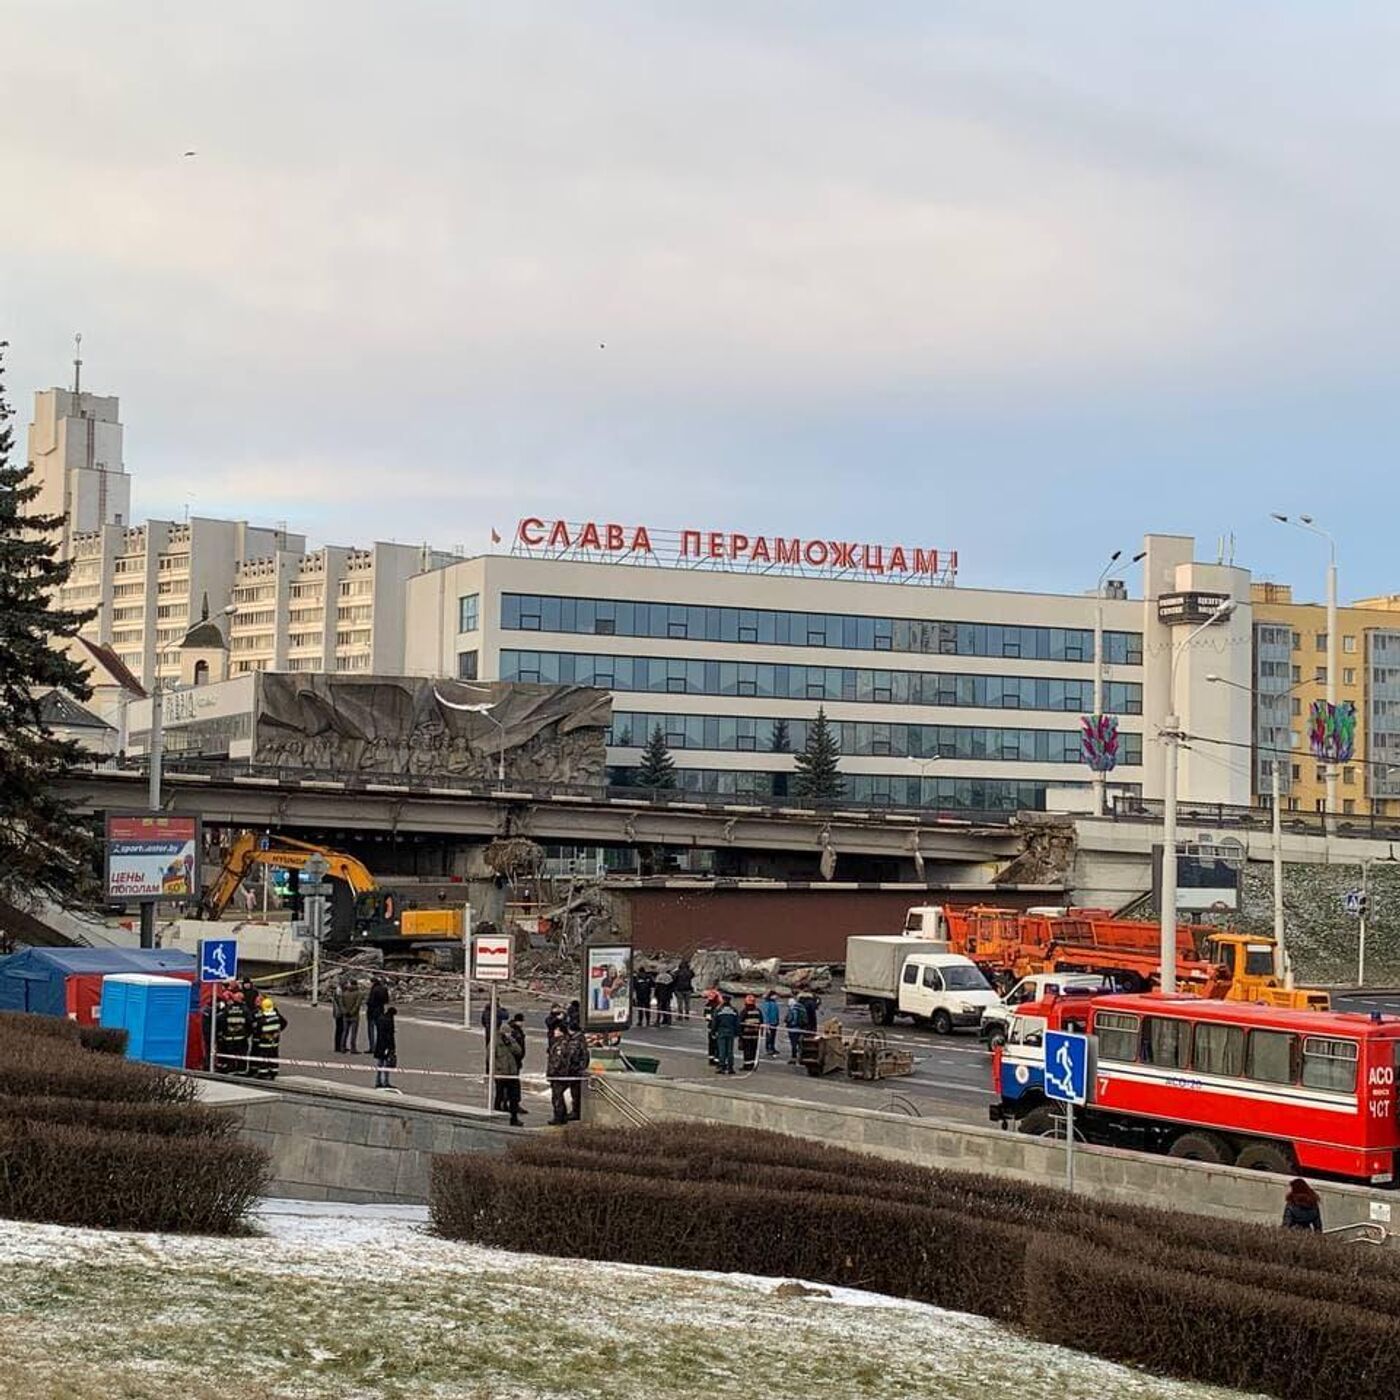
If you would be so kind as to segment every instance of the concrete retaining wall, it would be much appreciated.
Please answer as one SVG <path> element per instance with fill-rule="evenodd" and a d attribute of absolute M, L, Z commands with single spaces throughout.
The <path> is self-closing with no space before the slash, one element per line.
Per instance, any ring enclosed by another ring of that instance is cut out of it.
<path fill-rule="evenodd" d="M 609 1076 L 609 1088 L 652 1120 L 685 1119 L 759 1128 L 932 1167 L 1009 1176 L 1061 1186 L 1066 1178 L 1064 1145 L 1003 1130 L 815 1102 L 736 1093 L 711 1085 L 673 1082 L 649 1076 Z M 1076 1188 L 1093 1197 L 1271 1224 L 1281 1220 L 1286 1178 L 1229 1167 L 1217 1167 L 1143 1154 L 1078 1145 L 1075 1152 Z M 1313 1182 L 1322 1197 L 1326 1227 L 1369 1221 L 1373 1203 L 1380 1207 L 1381 1223 L 1389 1227 L 1392 1207 L 1400 1230 L 1400 1193 Z M 603 1095 L 591 1094 L 587 1102 L 591 1122 L 625 1124 L 624 1113 Z"/>
<path fill-rule="evenodd" d="M 275 1174 L 268 1195 L 295 1199 L 364 1202 L 423 1203 L 427 1201 L 430 1157 L 434 1152 L 503 1151 L 508 1136 L 517 1132 L 483 1111 L 406 1098 L 364 1098 L 365 1091 L 302 1088 L 279 1084 L 276 1089 L 252 1091 L 215 1100 L 216 1105 L 242 1116 L 244 1138 L 268 1150 Z"/>

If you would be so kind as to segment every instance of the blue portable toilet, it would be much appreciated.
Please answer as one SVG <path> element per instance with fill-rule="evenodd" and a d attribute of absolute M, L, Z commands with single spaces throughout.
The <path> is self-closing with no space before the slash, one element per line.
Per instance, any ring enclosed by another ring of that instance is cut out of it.
<path fill-rule="evenodd" d="M 101 1026 L 125 1029 L 128 1033 L 127 1058 L 177 1068 L 185 1067 L 191 1000 L 191 984 L 181 979 L 143 974 L 116 974 L 103 977 L 100 1019 Z"/>

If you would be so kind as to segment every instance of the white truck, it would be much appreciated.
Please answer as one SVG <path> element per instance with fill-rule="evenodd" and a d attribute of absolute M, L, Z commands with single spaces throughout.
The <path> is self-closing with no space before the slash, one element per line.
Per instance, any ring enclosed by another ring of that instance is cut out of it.
<path fill-rule="evenodd" d="M 1021 1006 L 1040 999 L 1049 994 L 1089 996 L 1114 991 L 1110 980 L 1098 974 L 1086 973 L 1051 973 L 1033 974 L 1022 978 L 1004 997 L 984 1011 L 979 1030 L 980 1037 L 989 1049 L 1006 1043 L 1011 1020 Z"/>
<path fill-rule="evenodd" d="M 845 989 L 847 1006 L 867 1005 L 876 1024 L 889 1025 L 900 1015 L 911 1017 L 916 1023 L 930 1025 L 935 1032 L 946 1035 L 956 1028 L 977 1029 L 985 1009 L 999 1000 L 979 970 L 969 958 L 946 952 L 946 943 L 904 935 L 858 935 L 847 939 Z"/>

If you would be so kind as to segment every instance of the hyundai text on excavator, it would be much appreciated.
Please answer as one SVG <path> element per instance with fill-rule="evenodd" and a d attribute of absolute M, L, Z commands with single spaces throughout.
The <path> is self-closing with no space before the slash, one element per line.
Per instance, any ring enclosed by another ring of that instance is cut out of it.
<path fill-rule="evenodd" d="M 260 835 L 244 831 L 235 839 L 217 876 L 206 889 L 200 904 L 200 918 L 219 920 L 245 877 L 258 866 L 303 871 L 312 857 L 319 856 L 327 865 L 327 877 L 344 883 L 352 898 L 350 916 L 331 919 L 330 947 L 381 949 L 387 961 L 460 967 L 463 949 L 465 890 L 461 904 L 423 908 L 419 893 L 383 888 L 362 861 L 351 855 L 281 835 Z"/>

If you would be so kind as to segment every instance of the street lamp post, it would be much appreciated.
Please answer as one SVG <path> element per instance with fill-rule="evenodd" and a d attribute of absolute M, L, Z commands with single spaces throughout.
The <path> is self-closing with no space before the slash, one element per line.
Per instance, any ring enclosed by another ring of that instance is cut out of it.
<path fill-rule="evenodd" d="M 1330 712 L 1336 714 L 1340 644 L 1338 634 L 1338 573 L 1335 540 L 1331 534 L 1317 525 L 1311 516 L 1305 514 L 1293 517 L 1274 512 L 1271 517 L 1281 523 L 1290 524 L 1319 536 L 1327 542 L 1329 553 L 1326 581 L 1327 656 L 1326 699 Z M 1339 809 L 1338 796 L 1339 771 L 1337 763 L 1324 761 L 1325 807 L 1323 818 L 1324 834 L 1330 829 L 1329 824 Z"/>
<path fill-rule="evenodd" d="M 1169 712 L 1165 719 L 1162 733 L 1166 744 L 1164 783 L 1164 821 L 1160 911 L 1160 990 L 1167 995 L 1176 991 L 1177 851 L 1176 845 L 1180 720 L 1176 712 L 1175 688 L 1177 667 L 1182 655 L 1198 635 L 1233 612 L 1236 603 L 1228 598 L 1182 641 L 1174 646 L 1169 673 Z"/>

